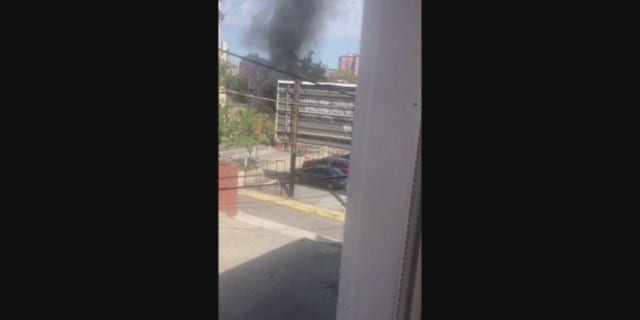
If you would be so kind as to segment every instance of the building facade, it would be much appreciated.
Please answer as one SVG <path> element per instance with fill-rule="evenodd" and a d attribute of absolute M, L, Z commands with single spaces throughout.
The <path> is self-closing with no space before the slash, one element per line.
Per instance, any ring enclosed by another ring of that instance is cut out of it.
<path fill-rule="evenodd" d="M 359 69 L 359 61 L 360 55 L 358 54 L 353 53 L 345 55 L 344 55 L 339 58 L 339 63 L 338 65 L 340 70 L 348 70 L 355 74 L 356 75 L 358 75 Z"/>
<path fill-rule="evenodd" d="M 298 116 L 297 139 L 299 144 L 328 147 L 349 150 L 351 145 L 352 126 L 355 108 L 355 96 L 346 94 L 336 91 L 335 87 L 352 94 L 356 93 L 357 85 L 353 84 L 329 83 L 322 83 L 335 88 L 322 87 L 310 82 L 302 81 L 300 90 Z M 294 104 L 295 82 L 290 80 L 279 80 L 278 85 L 275 126 L 276 124 L 275 141 L 289 142 L 291 138 L 292 124 L 292 115 L 291 110 Z"/>

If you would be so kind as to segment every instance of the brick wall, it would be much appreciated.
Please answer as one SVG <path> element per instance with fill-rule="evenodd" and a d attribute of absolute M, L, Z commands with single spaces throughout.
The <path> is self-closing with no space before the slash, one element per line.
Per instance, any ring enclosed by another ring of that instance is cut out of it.
<path fill-rule="evenodd" d="M 238 211 L 237 206 L 238 198 L 237 193 L 238 189 L 219 190 L 225 188 L 234 188 L 238 186 L 239 166 L 233 162 L 219 161 L 218 170 L 219 175 L 218 186 L 219 211 L 220 211 L 232 217 L 236 215 Z"/>

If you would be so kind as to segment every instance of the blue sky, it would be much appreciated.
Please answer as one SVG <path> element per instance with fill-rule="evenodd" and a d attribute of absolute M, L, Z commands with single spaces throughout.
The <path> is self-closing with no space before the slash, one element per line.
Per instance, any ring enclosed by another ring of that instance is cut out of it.
<path fill-rule="evenodd" d="M 349 53 L 359 53 L 359 48 L 362 14 L 362 0 L 336 0 L 334 5 L 327 14 L 322 31 L 316 40 L 308 48 L 314 51 L 314 61 L 321 60 L 323 64 L 330 68 L 337 68 L 339 56 Z M 268 58 L 267 54 L 245 43 L 244 39 L 251 22 L 251 16 L 264 6 L 272 5 L 273 0 L 222 0 L 222 12 L 226 15 L 222 25 L 222 40 L 228 43 L 231 52 L 243 55 L 251 53 L 257 53 L 262 57 Z"/>

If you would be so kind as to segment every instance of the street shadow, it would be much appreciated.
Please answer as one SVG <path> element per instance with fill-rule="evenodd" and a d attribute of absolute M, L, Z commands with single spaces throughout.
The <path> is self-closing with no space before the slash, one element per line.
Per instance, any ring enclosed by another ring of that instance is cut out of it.
<path fill-rule="evenodd" d="M 266 320 L 297 319 L 316 320 L 334 320 L 336 315 L 341 246 L 317 242 L 306 239 L 301 239 L 265 254 L 229 270 L 219 275 L 219 320 L 251 320 L 255 319 Z"/>
<path fill-rule="evenodd" d="M 330 192 L 331 195 L 345 208 L 346 208 L 347 204 L 343 199 L 339 196 L 337 191 Z"/>
<path fill-rule="evenodd" d="M 344 189 L 339 189 L 334 191 L 334 193 L 341 195 L 345 195 L 346 197 L 347 193 L 347 188 L 342 188 Z"/>
<path fill-rule="evenodd" d="M 289 185 L 287 184 L 282 184 L 281 187 L 281 194 L 288 195 L 289 193 Z"/>

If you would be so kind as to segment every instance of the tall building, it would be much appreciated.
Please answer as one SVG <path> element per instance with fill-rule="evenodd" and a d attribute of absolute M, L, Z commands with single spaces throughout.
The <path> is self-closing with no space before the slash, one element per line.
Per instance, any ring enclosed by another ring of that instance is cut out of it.
<path fill-rule="evenodd" d="M 221 34 L 221 26 L 222 22 L 224 19 L 224 14 L 222 13 L 221 6 L 221 0 L 219 0 L 219 4 L 218 8 L 219 14 L 219 20 L 218 33 L 219 43 L 218 47 L 220 48 L 221 46 L 220 42 L 222 41 Z"/>
<path fill-rule="evenodd" d="M 359 67 L 359 59 L 360 55 L 358 54 L 353 53 L 345 55 L 344 55 L 339 58 L 339 65 L 338 69 L 343 70 L 349 70 L 355 74 L 356 75 L 358 75 Z"/>
<path fill-rule="evenodd" d="M 224 14 L 221 9 L 221 0 L 219 0 L 219 8 L 218 6 L 219 14 L 218 39 L 219 38 L 218 48 L 223 50 L 228 51 L 229 47 L 227 43 L 222 41 L 221 30 L 221 25 L 224 19 Z M 226 61 L 228 57 L 228 54 L 224 53 L 223 53 L 219 51 L 218 54 L 219 58 Z"/>
<path fill-rule="evenodd" d="M 221 32 L 221 25 L 224 19 L 224 14 L 221 9 L 221 0 L 218 1 L 219 7 L 218 5 L 219 16 L 218 37 L 219 39 L 218 48 L 224 50 L 229 50 L 228 45 L 222 41 Z M 226 92 L 225 94 L 224 89 L 221 85 L 219 88 L 219 102 L 223 105 L 226 101 Z M 222 61 L 226 61 L 228 55 L 218 50 L 218 59 Z"/>

